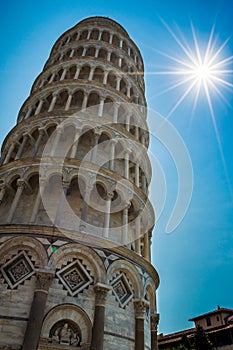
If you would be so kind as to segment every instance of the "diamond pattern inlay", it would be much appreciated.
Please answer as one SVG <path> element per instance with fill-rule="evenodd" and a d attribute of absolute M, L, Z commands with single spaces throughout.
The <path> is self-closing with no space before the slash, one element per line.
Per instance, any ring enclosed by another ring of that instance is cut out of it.
<path fill-rule="evenodd" d="M 25 252 L 23 251 L 15 257 L 3 265 L 1 269 L 2 274 L 10 287 L 13 288 L 17 287 L 18 285 L 35 273 L 33 264 Z"/>
<path fill-rule="evenodd" d="M 80 260 L 77 260 L 72 263 L 66 266 L 56 273 L 61 282 L 70 293 L 72 295 L 74 295 L 78 293 L 89 286 L 93 281 L 92 278 L 89 273 L 79 261 Z"/>
<path fill-rule="evenodd" d="M 125 307 L 130 301 L 133 297 L 134 294 L 132 289 L 126 277 L 122 272 L 121 274 L 114 279 L 111 284 L 113 289 L 113 292 L 118 300 L 121 307 Z"/>

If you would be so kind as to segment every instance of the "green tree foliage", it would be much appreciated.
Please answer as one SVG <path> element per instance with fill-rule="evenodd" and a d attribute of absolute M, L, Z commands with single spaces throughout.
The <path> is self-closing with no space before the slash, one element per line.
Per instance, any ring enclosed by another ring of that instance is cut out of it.
<path fill-rule="evenodd" d="M 208 337 L 205 333 L 204 329 L 200 326 L 197 326 L 196 330 L 194 334 L 194 346 L 195 350 L 212 350 L 213 348 L 211 343 L 208 338 Z"/>
<path fill-rule="evenodd" d="M 190 350 L 192 349 L 192 347 L 189 339 L 186 335 L 185 333 L 182 337 L 181 342 L 182 349 L 187 350 L 185 349 Z"/>

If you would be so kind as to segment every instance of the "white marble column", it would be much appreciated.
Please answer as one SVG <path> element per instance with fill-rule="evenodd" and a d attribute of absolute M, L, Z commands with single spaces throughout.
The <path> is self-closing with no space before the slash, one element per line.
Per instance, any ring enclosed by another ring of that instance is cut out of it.
<path fill-rule="evenodd" d="M 78 66 L 77 65 L 76 72 L 74 78 L 74 79 L 78 79 L 80 71 L 80 67 Z"/>
<path fill-rule="evenodd" d="M 94 80 L 93 79 L 94 72 L 96 67 L 91 67 L 88 79 L 90 81 Z"/>
<path fill-rule="evenodd" d="M 124 177 L 127 179 L 129 179 L 129 156 L 131 152 L 131 150 L 130 149 L 126 149 L 125 151 L 124 160 L 125 165 L 124 168 Z"/>
<path fill-rule="evenodd" d="M 135 184 L 138 188 L 140 184 L 139 171 L 139 165 L 136 160 L 135 169 Z"/>
<path fill-rule="evenodd" d="M 110 154 L 109 169 L 112 171 L 114 171 L 115 157 L 115 147 L 117 143 L 117 140 L 113 139 L 110 142 Z"/>
<path fill-rule="evenodd" d="M 25 183 L 24 180 L 18 179 L 17 184 L 17 190 L 9 212 L 8 215 L 7 219 L 7 223 L 11 223 L 15 213 L 17 207 L 21 196 L 25 187 Z"/>
<path fill-rule="evenodd" d="M 16 142 L 13 141 L 11 144 L 6 156 L 5 161 L 4 159 L 3 165 L 8 163 L 11 157 L 15 147 L 16 143 Z"/>
<path fill-rule="evenodd" d="M 52 100 L 49 107 L 48 112 L 49 112 L 53 111 L 57 98 L 58 94 L 56 93 L 54 93 L 53 96 Z"/>
<path fill-rule="evenodd" d="M 32 111 L 32 107 L 30 105 L 29 107 L 26 114 L 24 119 L 30 118 L 29 117 Z"/>
<path fill-rule="evenodd" d="M 103 113 L 104 102 L 105 98 L 104 97 L 100 97 L 99 107 L 98 112 L 98 116 L 101 117 L 102 117 Z"/>
<path fill-rule="evenodd" d="M 128 240 L 129 237 L 128 236 L 129 223 L 128 222 L 128 211 L 131 204 L 130 202 L 127 202 L 122 214 L 123 214 L 123 219 L 122 236 L 122 243 L 123 245 L 127 245 L 129 243 Z"/>
<path fill-rule="evenodd" d="M 38 115 L 40 112 L 44 101 L 42 100 L 44 99 L 40 99 L 40 100 L 35 112 L 35 115 Z"/>
<path fill-rule="evenodd" d="M 46 180 L 45 179 L 41 179 L 39 182 L 39 186 L 36 199 L 34 205 L 31 216 L 30 221 L 30 223 L 34 223 L 36 221 L 36 217 L 38 213 L 39 208 L 41 201 L 41 197 L 43 196 L 46 184 Z"/>
<path fill-rule="evenodd" d="M 104 74 L 103 80 L 103 84 L 107 84 L 107 80 L 109 72 L 107 71 L 105 71 Z"/>
<path fill-rule="evenodd" d="M 108 192 L 106 196 L 105 208 L 104 225 L 103 236 L 106 238 L 108 238 L 109 234 L 110 215 L 111 209 L 111 202 L 113 197 L 113 193 L 112 192 Z"/>
<path fill-rule="evenodd" d="M 90 202 L 90 198 L 91 192 L 93 188 L 93 186 L 89 185 L 90 186 L 86 186 L 85 194 L 84 199 L 81 215 L 80 230 L 81 231 L 85 228 L 88 215 L 88 207 Z"/>
<path fill-rule="evenodd" d="M 15 157 L 15 160 L 17 160 L 21 158 L 24 148 L 28 139 L 28 134 L 26 133 L 24 134 L 23 135 L 23 139 L 21 143 L 17 153 Z"/>
<path fill-rule="evenodd" d="M 68 111 L 69 110 L 72 99 L 73 94 L 74 93 L 70 92 L 69 93 L 65 107 L 65 111 Z"/>
<path fill-rule="evenodd" d="M 67 68 L 64 68 L 64 69 L 61 76 L 60 81 L 63 81 L 65 78 L 67 72 Z"/>
<path fill-rule="evenodd" d="M 82 107 L 81 109 L 85 109 L 87 107 L 87 103 L 88 97 L 89 96 L 87 92 L 84 92 L 84 96 L 83 100 Z"/>
<path fill-rule="evenodd" d="M 74 158 L 74 159 L 76 158 L 76 154 L 79 140 L 81 132 L 81 130 L 78 126 L 75 130 L 75 134 L 73 144 L 71 149 L 70 158 Z"/>
<path fill-rule="evenodd" d="M 38 130 L 39 134 L 37 139 L 33 150 L 32 157 L 36 157 L 40 144 L 44 134 L 45 134 L 45 129 L 43 128 L 39 128 Z"/>
<path fill-rule="evenodd" d="M 63 128 L 59 126 L 58 126 L 55 132 L 55 135 L 51 151 L 51 155 L 49 156 L 53 157 L 54 156 L 58 146 L 58 144 L 60 140 L 61 135 L 63 131 Z"/>

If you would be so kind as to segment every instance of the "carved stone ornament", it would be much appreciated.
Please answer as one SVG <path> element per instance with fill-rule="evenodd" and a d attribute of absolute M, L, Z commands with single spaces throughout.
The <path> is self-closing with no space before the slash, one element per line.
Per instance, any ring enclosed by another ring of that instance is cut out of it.
<path fill-rule="evenodd" d="M 100 306 L 104 306 L 106 301 L 108 292 L 112 289 L 111 286 L 109 286 L 104 284 L 98 283 L 94 286 L 96 302 L 96 305 Z"/>
<path fill-rule="evenodd" d="M 159 314 L 151 314 L 151 330 L 157 331 L 157 329 L 159 321 Z"/>
<path fill-rule="evenodd" d="M 143 318 L 144 320 L 145 316 L 145 313 L 146 309 L 148 306 L 148 302 L 146 300 L 142 299 L 136 299 L 135 301 L 134 299 L 135 314 L 135 318 Z"/>
<path fill-rule="evenodd" d="M 38 270 L 36 274 L 36 290 L 41 290 L 47 292 L 49 288 L 50 287 L 54 276 L 54 272 L 50 271 L 48 271 Z"/>

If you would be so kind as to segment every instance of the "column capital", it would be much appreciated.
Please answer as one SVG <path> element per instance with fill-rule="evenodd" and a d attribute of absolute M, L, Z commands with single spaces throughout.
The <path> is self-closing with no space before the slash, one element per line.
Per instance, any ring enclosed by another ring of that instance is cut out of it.
<path fill-rule="evenodd" d="M 99 283 L 97 283 L 94 287 L 96 301 L 95 304 L 99 306 L 105 306 L 105 304 L 108 292 L 112 289 L 112 287 L 105 284 Z"/>
<path fill-rule="evenodd" d="M 19 188 L 23 188 L 27 185 L 26 184 L 25 180 L 21 179 L 18 179 L 17 182 L 17 187 Z"/>
<path fill-rule="evenodd" d="M 153 331 L 157 331 L 157 329 L 159 321 L 160 315 L 156 313 L 157 314 L 151 314 L 151 330 Z"/>
<path fill-rule="evenodd" d="M 62 183 L 63 189 L 68 189 L 70 185 L 70 182 L 68 181 L 63 181 Z"/>
<path fill-rule="evenodd" d="M 134 302 L 135 314 L 135 318 L 140 319 L 144 319 L 145 317 L 145 311 L 148 306 L 149 308 L 149 303 L 144 299 L 135 299 Z"/>
<path fill-rule="evenodd" d="M 45 293 L 48 293 L 49 288 L 51 285 L 55 272 L 50 270 L 46 270 L 40 269 L 36 271 L 36 288 L 34 288 L 38 291 L 41 291 Z"/>
<path fill-rule="evenodd" d="M 114 193 L 109 191 L 106 193 L 106 200 L 112 200 L 113 196 L 114 198 Z"/>

